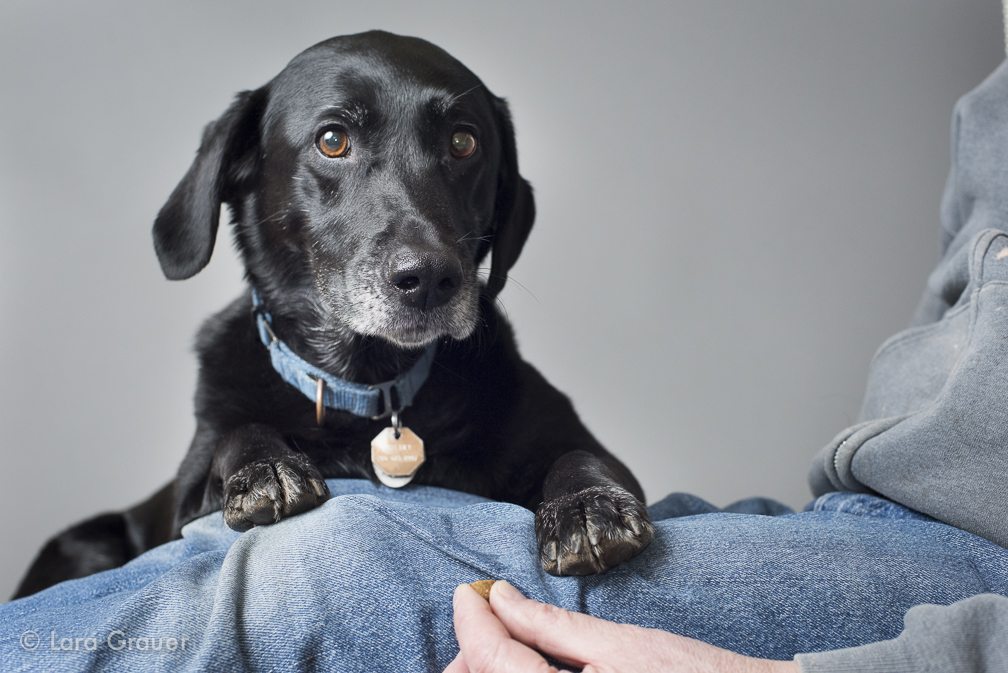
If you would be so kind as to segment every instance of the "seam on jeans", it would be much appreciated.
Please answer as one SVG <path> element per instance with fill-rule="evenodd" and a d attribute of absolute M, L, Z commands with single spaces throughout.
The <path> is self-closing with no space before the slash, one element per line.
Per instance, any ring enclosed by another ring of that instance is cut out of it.
<path fill-rule="evenodd" d="M 991 592 L 993 591 L 986 581 L 985 577 L 981 573 L 972 556 L 963 559 L 970 567 L 973 571 L 979 583 L 984 589 L 983 593 Z"/>
<path fill-rule="evenodd" d="M 373 500 L 374 496 L 365 496 L 365 500 L 360 498 L 357 502 L 366 506 L 373 511 L 383 516 L 423 541 L 429 546 L 450 557 L 488 576 L 496 574 L 491 570 L 470 558 L 465 558 L 453 552 L 449 551 L 433 537 L 429 535 L 422 529 L 415 526 L 407 520 L 400 517 Z"/>

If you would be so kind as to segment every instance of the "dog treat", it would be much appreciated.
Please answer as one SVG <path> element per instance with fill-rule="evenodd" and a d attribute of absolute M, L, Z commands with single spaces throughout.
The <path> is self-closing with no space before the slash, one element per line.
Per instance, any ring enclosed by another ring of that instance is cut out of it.
<path fill-rule="evenodd" d="M 489 596 L 492 585 L 497 581 L 492 579 L 488 579 L 486 580 L 480 580 L 469 583 L 469 586 L 485 600 L 489 601 Z"/>

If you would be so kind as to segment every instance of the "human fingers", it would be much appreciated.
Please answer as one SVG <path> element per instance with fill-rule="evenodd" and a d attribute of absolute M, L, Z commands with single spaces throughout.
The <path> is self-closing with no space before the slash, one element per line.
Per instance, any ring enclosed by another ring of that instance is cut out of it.
<path fill-rule="evenodd" d="M 462 659 L 469 673 L 556 673 L 556 669 L 548 664 L 542 656 L 525 645 L 514 640 L 491 609 L 489 604 L 467 585 L 461 585 L 456 588 L 453 599 L 455 629 Z"/>

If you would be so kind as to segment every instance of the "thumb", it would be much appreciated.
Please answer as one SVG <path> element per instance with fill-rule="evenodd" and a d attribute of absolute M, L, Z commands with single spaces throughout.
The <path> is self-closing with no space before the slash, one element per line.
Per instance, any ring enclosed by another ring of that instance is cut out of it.
<path fill-rule="evenodd" d="M 629 627 L 582 614 L 565 610 L 559 607 L 526 598 L 507 582 L 500 579 L 491 586 L 489 601 L 494 613 L 514 639 L 564 662 L 583 666 L 590 663 L 602 663 L 621 652 L 624 648 Z"/>

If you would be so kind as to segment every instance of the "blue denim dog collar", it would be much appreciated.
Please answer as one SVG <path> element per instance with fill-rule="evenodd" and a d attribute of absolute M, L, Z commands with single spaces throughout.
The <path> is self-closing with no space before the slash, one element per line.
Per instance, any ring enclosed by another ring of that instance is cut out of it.
<path fill-rule="evenodd" d="M 252 296 L 253 309 L 261 341 L 268 348 L 273 368 L 286 382 L 300 391 L 309 399 L 316 402 L 317 421 L 322 424 L 325 408 L 346 411 L 360 417 L 381 418 L 392 416 L 411 404 L 415 396 L 427 379 L 436 350 L 436 344 L 428 345 L 423 354 L 411 368 L 396 379 L 372 385 L 356 383 L 336 377 L 307 362 L 296 354 L 273 332 L 271 315 L 266 309 L 258 292 L 253 288 Z"/>

